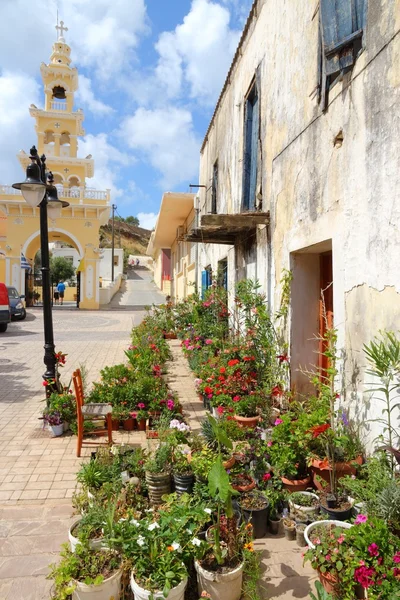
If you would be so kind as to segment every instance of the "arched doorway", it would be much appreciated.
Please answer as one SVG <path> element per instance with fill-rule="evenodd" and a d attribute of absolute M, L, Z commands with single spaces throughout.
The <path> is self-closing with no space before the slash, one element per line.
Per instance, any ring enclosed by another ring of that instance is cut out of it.
<path fill-rule="evenodd" d="M 81 297 L 81 274 L 78 268 L 83 257 L 83 249 L 79 241 L 73 234 L 60 229 L 52 228 L 49 232 L 49 239 L 50 253 L 53 258 L 61 257 L 72 263 L 75 270 L 75 274 L 65 281 L 66 285 L 64 306 L 74 307 L 79 308 Z M 40 264 L 40 233 L 35 231 L 25 243 L 21 251 L 31 266 L 31 269 L 23 269 L 21 275 L 20 289 L 24 290 L 27 306 L 41 305 L 42 301 L 42 286 Z M 50 279 L 52 302 L 54 299 L 54 290 L 59 280 Z"/>

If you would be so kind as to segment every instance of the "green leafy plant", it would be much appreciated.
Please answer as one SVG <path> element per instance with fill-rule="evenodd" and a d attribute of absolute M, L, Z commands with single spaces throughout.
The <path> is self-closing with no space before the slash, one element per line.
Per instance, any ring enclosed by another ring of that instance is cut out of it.
<path fill-rule="evenodd" d="M 374 338 L 369 345 L 364 344 L 364 352 L 370 367 L 366 372 L 375 378 L 379 379 L 379 383 L 373 381 L 371 391 L 378 394 L 376 397 L 378 401 L 383 402 L 382 417 L 372 420 L 383 425 L 383 441 L 386 445 L 386 449 L 390 452 L 390 459 L 392 471 L 394 473 L 395 462 L 394 455 L 397 449 L 400 457 L 399 441 L 400 439 L 400 433 L 394 426 L 395 421 L 394 413 L 400 414 L 400 403 L 395 400 L 399 397 L 396 393 L 399 387 L 400 367 L 400 341 L 393 332 L 385 331 L 380 333 L 380 338 Z"/>
<path fill-rule="evenodd" d="M 310 596 L 311 600 L 334 600 L 333 596 L 325 590 L 321 582 L 317 581 L 315 583 L 316 595 L 312 592 L 310 592 Z"/>

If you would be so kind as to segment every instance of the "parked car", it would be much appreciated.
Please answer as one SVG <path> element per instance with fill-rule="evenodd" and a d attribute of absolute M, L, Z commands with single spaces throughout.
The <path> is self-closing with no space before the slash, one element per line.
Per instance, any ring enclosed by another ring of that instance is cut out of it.
<path fill-rule="evenodd" d="M 11 318 L 14 320 L 21 320 L 25 319 L 26 315 L 26 310 L 24 304 L 24 296 L 20 295 L 15 287 L 7 287 L 9 299 L 11 314 Z"/>
<path fill-rule="evenodd" d="M 0 283 L 0 332 L 4 332 L 7 330 L 8 324 L 11 320 L 11 315 L 9 299 L 7 288 L 4 283 Z"/>

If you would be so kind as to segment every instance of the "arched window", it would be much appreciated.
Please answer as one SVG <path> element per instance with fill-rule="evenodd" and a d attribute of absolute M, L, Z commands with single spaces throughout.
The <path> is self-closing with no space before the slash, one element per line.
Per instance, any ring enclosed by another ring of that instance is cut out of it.
<path fill-rule="evenodd" d="M 54 184 L 56 185 L 60 184 L 63 185 L 63 178 L 60 174 L 56 173 L 52 176 L 54 176 Z"/>
<path fill-rule="evenodd" d="M 68 157 L 70 156 L 70 136 L 69 132 L 65 131 L 61 133 L 60 140 L 60 152 L 61 156 Z"/>
<path fill-rule="evenodd" d="M 55 139 L 54 136 L 54 132 L 51 130 L 46 130 L 44 136 L 44 142 L 45 144 L 54 143 Z"/>
<path fill-rule="evenodd" d="M 79 178 L 75 176 L 71 176 L 69 179 L 69 186 L 71 191 L 70 192 L 71 197 L 77 197 L 77 199 L 80 195 L 80 191 L 79 187 L 80 183 Z"/>

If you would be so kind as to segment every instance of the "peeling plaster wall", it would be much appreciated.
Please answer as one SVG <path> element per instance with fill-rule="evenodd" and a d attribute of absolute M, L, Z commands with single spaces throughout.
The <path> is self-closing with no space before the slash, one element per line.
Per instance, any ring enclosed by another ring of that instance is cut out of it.
<path fill-rule="evenodd" d="M 316 0 L 259 0 L 202 150 L 200 165 L 200 183 L 208 187 L 200 193 L 201 215 L 210 212 L 213 163 L 219 160 L 218 213 L 240 212 L 242 197 L 244 99 L 258 68 L 261 82 L 260 106 L 261 114 L 260 153 L 263 209 L 271 211 L 270 248 L 265 227 L 259 227 L 257 233 L 257 261 L 246 271 L 242 264 L 246 257 L 240 244 L 236 248 L 209 244 L 200 247 L 198 267 L 199 271 L 209 264 L 216 270 L 218 260 L 228 255 L 228 280 L 231 291 L 239 276 L 257 276 L 273 308 L 279 305 L 282 269 L 291 267 L 291 257 L 309 247 L 329 241 L 333 252 L 334 309 L 335 325 L 338 329 L 338 348 L 344 359 L 342 366 L 343 398 L 363 419 L 380 416 L 380 406 L 373 402 L 365 414 L 362 399 L 365 381 L 362 347 L 381 329 L 400 329 L 400 45 L 400 0 L 369 0 L 364 50 L 359 56 L 352 71 L 329 91 L 329 109 L 324 113 L 317 99 L 318 17 Z M 343 143 L 335 146 L 334 140 L 339 131 L 343 132 Z M 370 439 L 377 433 L 371 425 Z"/>

